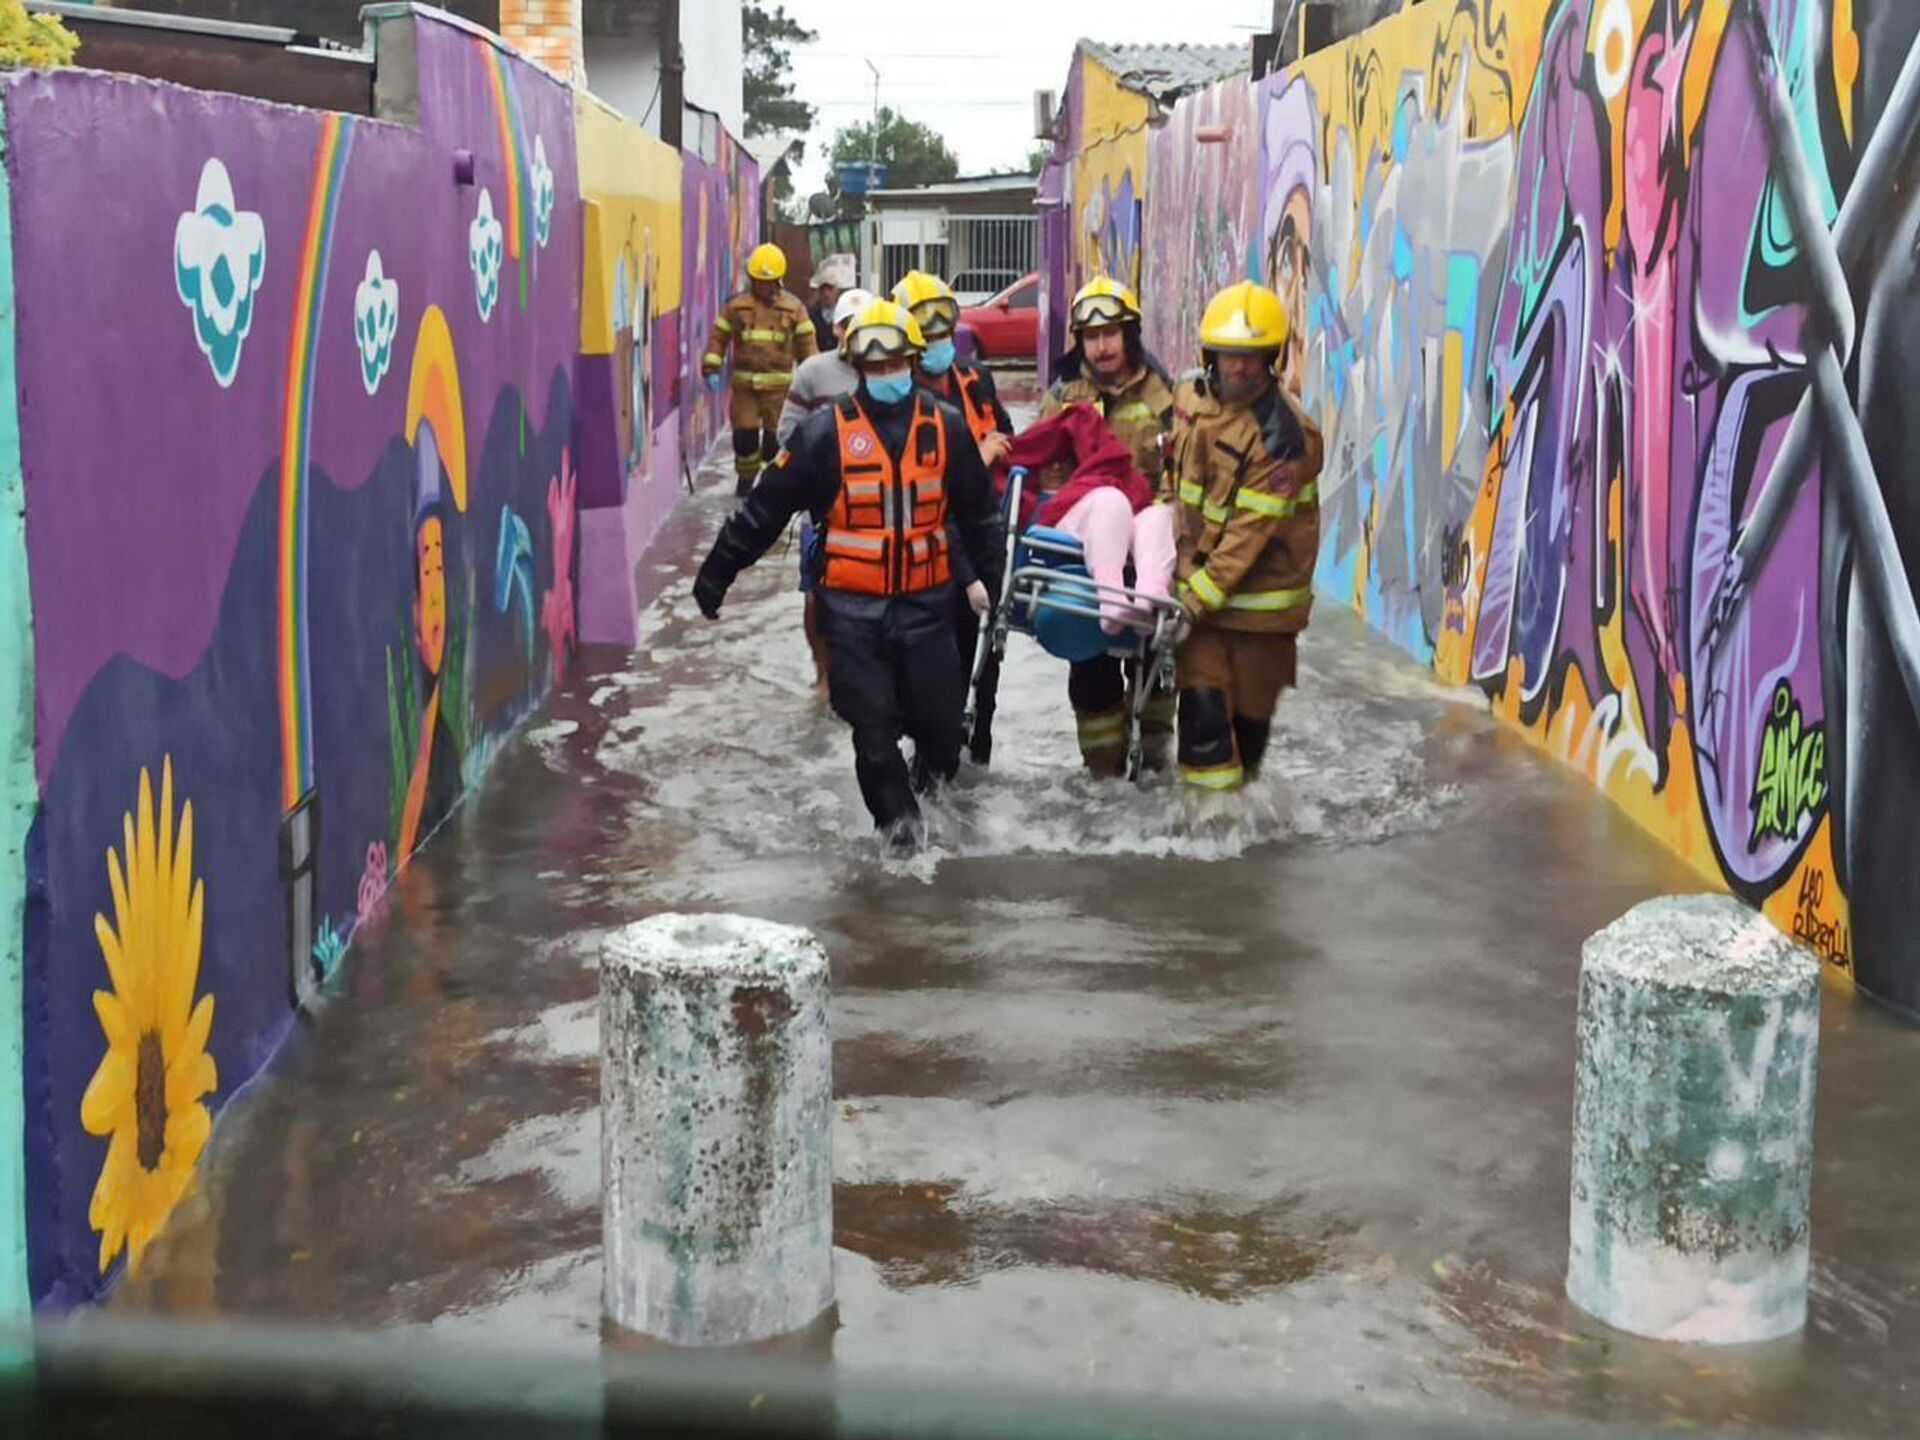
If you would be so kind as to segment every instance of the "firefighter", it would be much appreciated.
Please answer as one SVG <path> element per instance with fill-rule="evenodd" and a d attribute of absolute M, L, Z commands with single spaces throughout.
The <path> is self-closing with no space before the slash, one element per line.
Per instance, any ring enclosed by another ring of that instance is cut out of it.
<path fill-rule="evenodd" d="M 701 613 L 714 619 L 737 572 L 756 561 L 802 510 L 823 530 L 819 584 L 821 626 L 827 640 L 830 703 L 852 729 L 856 777 L 876 827 L 895 849 L 911 849 L 921 838 L 917 798 L 957 773 L 964 686 L 954 659 L 955 555 L 963 552 L 975 578 L 963 588 L 975 615 L 986 613 L 989 583 L 999 584 L 1004 539 L 991 481 L 960 413 L 914 385 L 912 366 L 926 344 L 912 315 L 891 301 L 875 300 L 849 324 L 842 348 L 860 374 L 858 388 L 802 422 L 717 538 L 693 585 Z M 911 770 L 898 745 L 903 734 L 914 742 Z"/>
<path fill-rule="evenodd" d="M 1156 485 L 1164 468 L 1163 447 L 1174 422 L 1174 385 L 1163 368 L 1145 349 L 1141 337 L 1142 312 L 1133 290 L 1115 279 L 1099 275 L 1075 294 L 1068 314 L 1073 346 L 1055 365 L 1056 378 L 1043 398 L 1038 418 L 1045 419 L 1078 402 L 1094 407 L 1132 451 L 1136 468 Z M 1127 680 L 1123 662 L 1109 655 L 1071 665 L 1067 684 L 1083 763 L 1094 774 L 1112 778 L 1125 774 L 1127 742 L 1126 700 Z M 1164 769 L 1172 743 L 1175 715 L 1173 695 L 1158 694 L 1148 697 L 1141 726 L 1147 765 Z M 1037 478 L 1044 489 L 1055 489 L 1065 476 L 1045 471 Z"/>
<path fill-rule="evenodd" d="M 911 271 L 895 286 L 892 299 L 914 315 L 927 344 L 914 369 L 917 383 L 961 411 L 985 464 L 990 468 L 1005 460 L 1013 428 L 990 373 L 980 367 L 956 361 L 955 338 L 960 313 L 957 300 L 944 280 L 925 272 Z M 990 761 L 991 731 L 998 681 L 998 665 L 989 657 L 982 676 L 974 730 L 964 738 L 969 758 L 982 766 Z M 956 612 L 956 638 L 963 678 L 969 682 L 981 621 L 963 601 Z"/>
<path fill-rule="evenodd" d="M 746 496 L 765 464 L 777 451 L 776 429 L 795 366 L 817 351 L 816 327 L 801 302 L 780 286 L 788 267 L 783 251 L 771 244 L 761 244 L 748 256 L 749 289 L 730 297 L 716 317 L 702 366 L 709 387 L 717 393 L 722 387 L 721 371 L 731 346 L 733 367 L 730 417 L 737 479 L 736 494 Z"/>
<path fill-rule="evenodd" d="M 1178 763 L 1185 782 L 1210 790 L 1234 790 L 1259 773 L 1280 691 L 1295 684 L 1298 633 L 1308 624 L 1319 539 L 1317 480 L 1323 457 L 1322 436 L 1276 379 L 1289 335 L 1289 318 L 1279 295 L 1263 286 L 1243 281 L 1216 294 L 1204 311 L 1199 332 L 1205 369 L 1178 389 L 1172 459 L 1164 494 L 1176 504 L 1177 587 L 1192 627 L 1178 654 Z"/>

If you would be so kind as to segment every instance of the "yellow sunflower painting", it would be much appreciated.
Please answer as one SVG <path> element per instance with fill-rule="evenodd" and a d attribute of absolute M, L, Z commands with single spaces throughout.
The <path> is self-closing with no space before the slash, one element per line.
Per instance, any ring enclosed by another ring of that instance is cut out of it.
<path fill-rule="evenodd" d="M 87 1133 L 109 1139 L 107 1154 L 89 1206 L 89 1223 L 101 1236 L 99 1264 L 103 1274 L 125 1245 L 130 1267 L 137 1267 L 147 1246 L 186 1193 L 210 1132 L 211 1116 L 202 1099 L 217 1088 L 216 1065 L 207 1048 L 215 1006 L 211 994 L 195 1000 L 202 949 L 204 886 L 193 876 L 193 808 L 185 803 L 175 832 L 171 756 L 164 761 L 157 831 L 150 772 L 141 769 L 136 814 L 124 815 L 124 854 L 107 851 L 114 920 L 96 914 L 95 932 L 114 989 L 94 992 L 94 1005 L 108 1048 L 81 1101 L 81 1121 Z"/>

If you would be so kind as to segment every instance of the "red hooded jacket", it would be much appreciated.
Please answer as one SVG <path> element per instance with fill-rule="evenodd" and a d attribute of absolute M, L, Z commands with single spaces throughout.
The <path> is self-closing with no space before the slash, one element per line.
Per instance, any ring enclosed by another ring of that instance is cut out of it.
<path fill-rule="evenodd" d="M 996 483 L 1004 494 L 1009 469 L 1019 466 L 1035 473 L 1045 467 L 1062 463 L 1072 466 L 1072 476 L 1042 505 L 1033 491 L 1025 489 L 1018 524 L 1023 531 L 1032 523 L 1053 526 L 1089 491 L 1109 486 L 1122 490 L 1136 513 L 1153 503 L 1155 496 L 1151 483 L 1136 469 L 1130 447 L 1108 427 L 1103 417 L 1087 403 L 1073 403 L 1052 417 L 1037 422 L 1014 438 L 1007 460 L 995 469 Z"/>

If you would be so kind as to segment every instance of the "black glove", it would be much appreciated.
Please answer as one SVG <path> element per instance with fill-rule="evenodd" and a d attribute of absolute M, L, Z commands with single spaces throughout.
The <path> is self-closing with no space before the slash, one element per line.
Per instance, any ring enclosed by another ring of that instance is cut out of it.
<path fill-rule="evenodd" d="M 697 576 L 693 586 L 693 595 L 700 612 L 709 620 L 717 620 L 727 587 L 703 569 Z"/>

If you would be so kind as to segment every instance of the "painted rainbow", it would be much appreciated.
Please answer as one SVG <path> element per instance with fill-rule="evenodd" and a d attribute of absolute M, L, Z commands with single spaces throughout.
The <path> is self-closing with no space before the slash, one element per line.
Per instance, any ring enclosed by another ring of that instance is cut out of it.
<path fill-rule="evenodd" d="M 507 248 L 509 257 L 519 262 L 518 281 L 520 303 L 523 309 L 529 301 L 528 265 L 534 252 L 532 198 L 529 192 L 531 170 L 518 94 L 506 55 L 485 39 L 477 40 L 489 62 L 486 67 L 499 127 L 507 189 Z"/>
<path fill-rule="evenodd" d="M 301 256 L 291 330 L 281 453 L 279 575 L 279 676 L 282 743 L 283 809 L 292 811 L 313 788 L 308 607 L 308 493 L 314 374 L 338 200 L 353 136 L 354 117 L 335 113 L 322 120 Z"/>

